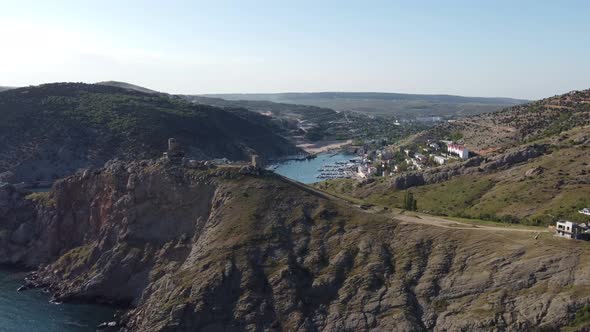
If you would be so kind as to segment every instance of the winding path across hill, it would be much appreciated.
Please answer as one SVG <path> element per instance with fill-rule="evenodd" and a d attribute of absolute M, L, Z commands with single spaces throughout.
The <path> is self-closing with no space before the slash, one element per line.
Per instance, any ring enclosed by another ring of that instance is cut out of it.
<path fill-rule="evenodd" d="M 439 227 L 466 230 L 500 231 L 523 232 L 538 233 L 549 231 L 541 228 L 537 229 L 513 228 L 496 226 L 478 225 L 469 224 L 429 215 L 419 215 L 397 214 L 392 217 L 405 223 L 415 223 Z"/>

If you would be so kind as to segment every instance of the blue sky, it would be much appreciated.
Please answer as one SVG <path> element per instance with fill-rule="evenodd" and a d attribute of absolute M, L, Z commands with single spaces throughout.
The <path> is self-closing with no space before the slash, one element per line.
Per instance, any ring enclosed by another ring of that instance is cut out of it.
<path fill-rule="evenodd" d="M 185 93 L 334 91 L 373 91 L 419 93 L 442 93 L 475 96 L 500 96 L 536 99 L 576 89 L 590 89 L 590 1 L 584 1 L 320 1 L 133 1 L 64 1 L 8 1 L 0 0 L 0 32 L 3 46 L 0 52 L 0 85 L 18 86 L 60 81 L 77 81 L 92 82 L 107 80 L 125 81 L 166 92 Z"/>

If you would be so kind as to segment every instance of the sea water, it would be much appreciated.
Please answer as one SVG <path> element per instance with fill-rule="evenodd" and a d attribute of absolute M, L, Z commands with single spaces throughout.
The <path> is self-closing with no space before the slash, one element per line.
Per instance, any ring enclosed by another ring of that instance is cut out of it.
<path fill-rule="evenodd" d="M 333 164 L 336 162 L 346 162 L 355 157 L 355 155 L 340 153 L 323 153 L 316 156 L 318 157 L 307 160 L 290 160 L 273 165 L 269 168 L 274 170 L 277 173 L 293 180 L 307 184 L 325 180 L 323 179 L 317 178 L 323 165 L 328 164 Z"/>
<path fill-rule="evenodd" d="M 40 290 L 29 290 L 21 292 L 17 292 L 18 287 L 22 284 L 25 273 L 17 270 L 0 267 L 0 332 L 56 332 L 60 331 L 67 332 L 78 332 L 95 331 L 98 324 L 107 321 L 112 321 L 116 309 L 105 306 L 85 304 L 54 304 L 49 302 L 49 296 Z"/>

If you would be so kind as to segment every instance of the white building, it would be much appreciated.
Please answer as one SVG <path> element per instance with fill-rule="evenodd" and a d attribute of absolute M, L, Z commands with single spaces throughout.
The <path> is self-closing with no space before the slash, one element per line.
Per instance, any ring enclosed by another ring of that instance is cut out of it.
<path fill-rule="evenodd" d="M 464 159 L 468 159 L 469 157 L 469 150 L 463 146 L 462 145 L 454 144 L 450 144 L 446 147 L 448 147 L 448 152 L 459 156 L 460 158 Z"/>
<path fill-rule="evenodd" d="M 376 172 L 377 169 L 374 167 L 367 165 L 362 165 L 357 167 L 357 177 L 364 179 L 369 177 Z"/>
<path fill-rule="evenodd" d="M 427 159 L 425 155 L 419 153 L 415 153 L 415 159 L 422 163 L 426 161 Z"/>
<path fill-rule="evenodd" d="M 446 163 L 446 158 L 442 156 L 437 156 L 439 155 L 433 157 L 434 160 L 437 164 L 442 165 Z"/>
<path fill-rule="evenodd" d="M 590 217 L 590 208 L 585 208 L 581 210 L 578 212 L 586 215 L 589 215 Z"/>
<path fill-rule="evenodd" d="M 590 231 L 586 224 L 579 224 L 569 221 L 561 220 L 556 223 L 555 232 L 556 230 L 556 235 L 562 237 L 572 239 L 580 239 L 586 237 L 590 237 Z"/>

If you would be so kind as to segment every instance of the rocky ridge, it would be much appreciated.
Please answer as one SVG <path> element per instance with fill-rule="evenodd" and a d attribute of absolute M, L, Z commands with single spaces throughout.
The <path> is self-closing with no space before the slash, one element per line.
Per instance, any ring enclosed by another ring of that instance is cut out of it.
<path fill-rule="evenodd" d="M 499 170 L 509 168 L 515 165 L 538 157 L 544 154 L 548 149 L 548 145 L 544 144 L 536 144 L 513 149 L 501 154 L 494 155 L 493 157 L 484 157 L 480 156 L 474 157 L 466 161 L 429 169 L 421 172 L 409 172 L 395 176 L 391 181 L 391 188 L 397 190 L 407 189 L 412 187 L 425 185 L 447 181 L 454 177 L 472 174 L 483 173 L 488 173 Z"/>
<path fill-rule="evenodd" d="M 202 170 L 190 169 L 148 160 L 137 162 L 112 162 L 105 168 L 84 171 L 58 182 L 49 194 L 24 194 L 5 184 L 0 189 L 0 262 L 26 265 L 38 269 L 29 277 L 29 285 L 48 288 L 58 301 L 82 300 L 125 304 L 130 308 L 117 324 L 122 331 L 216 331 L 220 330 L 364 331 L 491 331 L 553 330 L 571 323 L 577 311 L 590 303 L 590 248 L 582 244 L 549 238 L 538 240 L 527 232 L 489 232 L 474 230 L 458 230 L 398 222 L 387 213 L 364 212 L 313 189 L 286 181 L 272 174 L 230 167 Z M 33 229 L 28 238 L 22 238 L 22 227 Z"/>

